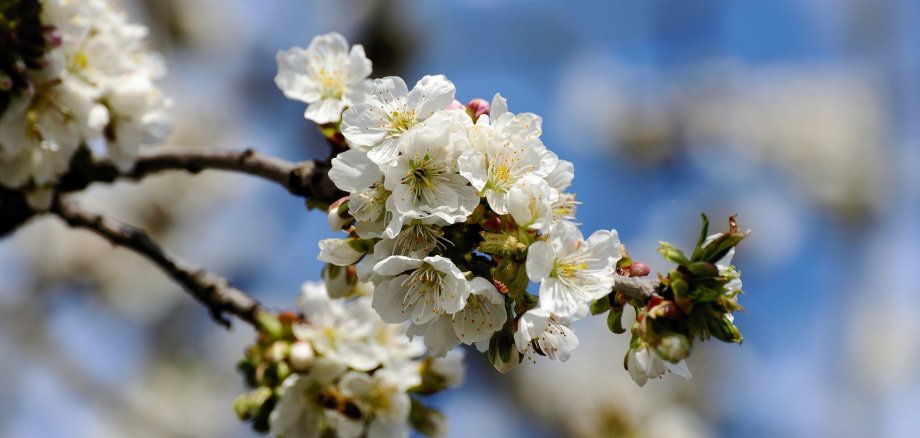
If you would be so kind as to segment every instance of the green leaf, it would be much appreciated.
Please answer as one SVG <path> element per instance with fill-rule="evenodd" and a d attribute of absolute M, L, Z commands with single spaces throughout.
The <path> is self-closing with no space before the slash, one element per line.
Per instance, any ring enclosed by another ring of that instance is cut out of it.
<path fill-rule="evenodd" d="M 659 244 L 658 252 L 663 256 L 665 260 L 679 265 L 684 266 L 690 263 L 682 251 L 678 249 L 672 245 L 666 242 L 661 241 Z"/>
<path fill-rule="evenodd" d="M 710 223 L 708 217 L 703 213 L 701 213 L 702 221 L 702 225 L 701 229 L 696 246 L 690 260 L 697 261 L 700 259 L 698 257 L 704 243 L 709 234 L 709 225 Z"/>

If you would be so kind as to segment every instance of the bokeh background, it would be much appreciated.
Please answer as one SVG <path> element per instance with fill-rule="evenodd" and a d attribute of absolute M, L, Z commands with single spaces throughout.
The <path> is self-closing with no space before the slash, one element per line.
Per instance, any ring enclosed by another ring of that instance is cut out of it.
<path fill-rule="evenodd" d="M 571 362 L 527 364 L 506 377 L 494 372 L 482 355 L 468 354 L 468 384 L 433 400 L 450 418 L 450 437 L 553 437 L 557 436 L 744 437 L 920 437 L 920 298 L 916 275 L 920 254 L 920 5 L 914 0 L 453 1 L 274 1 L 170 0 L 125 2 L 131 17 L 151 27 L 151 46 L 163 54 L 171 72 L 163 85 L 174 100 L 175 132 L 169 143 L 192 148 L 254 148 L 290 159 L 323 158 L 327 151 L 315 128 L 302 118 L 303 104 L 286 100 L 274 86 L 275 53 L 333 29 L 366 47 L 377 77 L 397 73 L 411 84 L 425 74 L 443 73 L 456 83 L 460 101 L 503 93 L 514 112 L 534 112 L 544 116 L 544 143 L 577 167 L 574 189 L 583 203 L 577 214 L 585 230 L 615 227 L 635 258 L 664 270 L 654 250 L 659 239 L 690 246 L 704 211 L 721 227 L 729 214 L 738 213 L 742 227 L 755 230 L 734 259 L 744 275 L 743 346 L 701 343 L 688 361 L 694 380 L 668 376 L 638 390 L 621 367 L 628 337 L 609 334 L 602 320 L 584 320 L 574 326 L 582 343 Z M 211 323 L 203 309 L 143 259 L 50 218 L 36 220 L 0 242 L 0 437 L 254 437 L 235 417 L 230 403 L 244 388 L 233 366 L 254 333 L 241 323 L 228 332 Z M 193 177 L 177 174 L 94 188 L 80 197 L 83 205 L 148 229 L 170 250 L 222 274 L 272 307 L 290 308 L 303 280 L 319 280 L 316 241 L 329 235 L 324 217 L 274 186 L 245 176 L 209 173 Z"/>

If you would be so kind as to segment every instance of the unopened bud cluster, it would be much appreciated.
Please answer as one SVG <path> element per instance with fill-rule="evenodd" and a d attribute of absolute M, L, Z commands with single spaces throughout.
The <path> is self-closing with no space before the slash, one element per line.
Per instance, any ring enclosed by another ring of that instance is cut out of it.
<path fill-rule="evenodd" d="M 665 242 L 660 243 L 659 251 L 665 259 L 677 265 L 666 275 L 661 276 L 659 285 L 650 299 L 645 302 L 625 298 L 622 294 L 612 294 L 594 303 L 592 309 L 596 315 L 609 310 L 608 321 L 611 330 L 617 333 L 626 332 L 621 323 L 624 304 L 632 304 L 636 310 L 636 320 L 632 327 L 632 337 L 624 364 L 632 377 L 641 387 L 648 379 L 661 376 L 667 370 L 689 378 L 690 373 L 684 360 L 690 354 L 694 340 L 714 337 L 725 342 L 741 343 L 742 337 L 734 323 L 733 312 L 741 310 L 736 298 L 741 292 L 740 273 L 730 264 L 735 248 L 749 233 L 740 231 L 733 217 L 729 219 L 729 231 L 708 236 L 709 221 L 704 214 L 702 229 L 695 249 L 688 258 L 682 251 Z M 629 271 L 636 271 L 634 263 L 629 266 Z M 638 268 L 639 273 L 647 270 Z"/>

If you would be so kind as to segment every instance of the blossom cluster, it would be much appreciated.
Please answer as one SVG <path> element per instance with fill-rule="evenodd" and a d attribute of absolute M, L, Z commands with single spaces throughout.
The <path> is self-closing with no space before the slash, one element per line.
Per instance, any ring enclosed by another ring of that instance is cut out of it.
<path fill-rule="evenodd" d="M 434 410 L 424 405 L 420 397 L 460 384 L 464 378 L 463 355 L 459 350 L 445 358 L 422 358 L 426 348 L 418 340 L 412 341 L 406 335 L 407 326 L 384 323 L 371 307 L 372 298 L 359 290 L 349 298 L 331 298 L 322 283 L 304 283 L 297 304 L 300 314 L 284 313 L 276 317 L 266 313 L 259 316 L 260 338 L 249 350 L 239 366 L 253 390 L 238 399 L 235 407 L 241 418 L 252 421 L 255 428 L 288 438 L 301 438 L 334 435 L 342 437 L 408 437 L 411 428 L 433 435 L 443 427 L 443 418 Z"/>
<path fill-rule="evenodd" d="M 127 21 L 126 15 L 107 0 L 42 0 L 40 17 L 44 36 L 42 43 L 46 46 L 42 62 L 23 72 L 26 86 L 11 96 L 0 117 L 0 184 L 14 188 L 51 186 L 67 170 L 76 151 L 82 146 L 104 148 L 104 156 L 122 170 L 130 169 L 140 145 L 158 143 L 168 134 L 170 125 L 166 112 L 170 102 L 153 82 L 165 73 L 161 60 L 144 47 L 147 28 Z"/>
<path fill-rule="evenodd" d="M 279 72 L 276 82 L 286 94 L 310 104 L 305 117 L 319 123 L 337 123 L 349 149 L 333 159 L 329 177 L 349 197 L 333 206 L 329 215 L 334 229 L 347 229 L 349 237 L 321 241 L 319 259 L 341 267 L 356 265 L 357 279 L 374 283 L 373 308 L 388 323 L 410 322 L 409 335 L 423 337 L 432 354 L 442 356 L 461 342 L 488 351 L 497 367 L 507 371 L 525 357 L 543 355 L 564 362 L 579 343 L 568 325 L 587 314 L 590 303 L 611 293 L 620 246 L 616 230 L 602 230 L 585 238 L 574 221 L 575 196 L 567 191 L 574 176 L 572 164 L 550 151 L 540 139 L 542 119 L 533 113 L 510 113 L 505 99 L 497 93 L 490 103 L 477 99 L 464 106 L 455 100 L 455 85 L 443 76 L 424 76 L 410 89 L 399 76 L 369 80 L 370 64 L 359 45 L 350 49 L 340 34 L 317 36 L 306 50 L 296 48 L 278 54 Z M 526 292 L 528 281 L 539 283 L 539 297 Z"/>

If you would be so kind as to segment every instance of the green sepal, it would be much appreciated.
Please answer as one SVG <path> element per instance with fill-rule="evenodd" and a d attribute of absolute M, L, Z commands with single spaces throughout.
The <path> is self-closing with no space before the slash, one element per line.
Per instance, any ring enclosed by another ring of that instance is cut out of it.
<path fill-rule="evenodd" d="M 610 331 L 616 334 L 621 334 L 625 332 L 625 329 L 622 324 L 622 318 L 624 311 L 623 307 L 618 306 L 616 307 L 612 307 L 607 317 L 607 325 Z"/>
<path fill-rule="evenodd" d="M 445 423 L 444 415 L 439 411 L 424 404 L 418 397 L 410 396 L 411 404 L 409 416 L 409 422 L 413 429 L 426 436 L 433 437 L 441 436 L 444 432 L 443 427 Z"/>
<path fill-rule="evenodd" d="M 590 307 L 590 314 L 596 316 L 605 313 L 611 309 L 610 301 L 611 297 L 608 295 L 591 302 Z"/>

